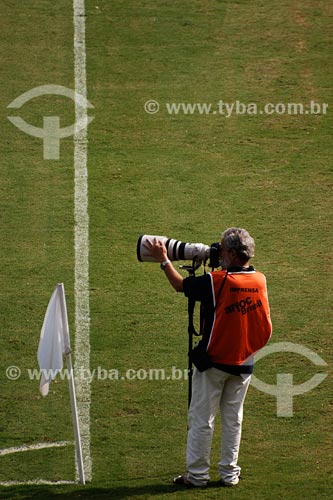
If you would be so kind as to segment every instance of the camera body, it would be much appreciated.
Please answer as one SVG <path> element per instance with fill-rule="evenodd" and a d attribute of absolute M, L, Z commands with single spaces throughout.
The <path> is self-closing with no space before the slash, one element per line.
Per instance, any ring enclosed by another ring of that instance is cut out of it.
<path fill-rule="evenodd" d="M 209 260 L 208 266 L 214 269 L 220 267 L 220 242 L 213 243 L 209 246 L 201 243 L 185 243 L 178 240 L 169 238 L 165 236 L 147 235 L 141 235 L 138 240 L 137 245 L 137 257 L 140 262 L 156 262 L 156 260 L 148 254 L 145 245 L 148 239 L 153 242 L 155 238 L 164 243 L 167 249 L 168 257 L 170 261 L 185 260 L 190 260 L 198 264 L 205 263 Z"/>

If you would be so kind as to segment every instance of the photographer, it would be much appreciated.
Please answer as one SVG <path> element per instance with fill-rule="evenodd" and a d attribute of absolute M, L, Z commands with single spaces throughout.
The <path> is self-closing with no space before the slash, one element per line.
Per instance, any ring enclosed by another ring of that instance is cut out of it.
<path fill-rule="evenodd" d="M 254 240 L 245 229 L 238 228 L 229 228 L 222 234 L 220 252 L 223 270 L 208 273 L 198 277 L 183 278 L 174 267 L 168 258 L 167 249 L 164 243 L 156 238 L 152 242 L 149 238 L 144 246 L 151 256 L 160 263 L 170 283 L 177 292 L 183 292 L 188 298 L 201 302 L 203 314 L 202 323 L 202 343 L 210 361 L 210 367 L 201 372 L 195 367 L 193 375 L 192 397 L 188 415 L 187 468 L 186 474 L 174 478 L 174 484 L 189 487 L 206 487 L 209 480 L 210 453 L 215 417 L 219 406 L 221 411 L 222 431 L 221 458 L 218 465 L 222 486 L 234 486 L 238 483 L 241 469 L 237 464 L 240 443 L 243 414 L 243 405 L 253 369 L 253 354 L 266 344 L 272 332 L 265 276 L 249 265 L 249 261 L 254 255 Z"/>

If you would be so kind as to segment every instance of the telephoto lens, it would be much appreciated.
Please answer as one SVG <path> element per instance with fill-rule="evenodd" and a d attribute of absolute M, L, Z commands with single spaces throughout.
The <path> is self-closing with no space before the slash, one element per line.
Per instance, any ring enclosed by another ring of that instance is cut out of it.
<path fill-rule="evenodd" d="M 149 239 L 152 243 L 156 239 L 163 242 L 167 249 L 168 258 L 172 261 L 183 260 L 187 260 L 196 261 L 197 263 L 206 262 L 210 257 L 210 267 L 216 268 L 219 267 L 219 253 L 220 243 L 214 243 L 210 246 L 200 243 L 192 243 L 182 242 L 178 240 L 169 238 L 165 236 L 149 235 L 141 235 L 138 240 L 137 245 L 137 257 L 140 262 L 157 262 L 149 253 L 149 251 L 144 247 Z"/>

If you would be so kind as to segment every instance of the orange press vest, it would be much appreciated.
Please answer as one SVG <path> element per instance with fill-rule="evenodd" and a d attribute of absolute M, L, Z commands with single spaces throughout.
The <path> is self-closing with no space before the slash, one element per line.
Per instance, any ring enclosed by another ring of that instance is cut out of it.
<path fill-rule="evenodd" d="M 226 274 L 225 270 L 209 273 L 211 278 L 214 304 L 215 309 L 213 323 L 208 342 L 207 351 L 213 363 L 235 365 L 242 365 L 247 358 L 266 345 L 271 335 L 272 329 L 266 284 L 266 277 L 258 271 L 228 273 L 226 280 L 221 291 L 220 289 Z"/>

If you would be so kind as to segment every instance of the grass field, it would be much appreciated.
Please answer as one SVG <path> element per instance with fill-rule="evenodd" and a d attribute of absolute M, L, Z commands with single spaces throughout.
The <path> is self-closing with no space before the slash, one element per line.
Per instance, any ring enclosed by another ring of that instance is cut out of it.
<path fill-rule="evenodd" d="M 90 367 L 102 376 L 92 379 L 90 417 L 92 481 L 85 485 L 24 485 L 0 486 L 0 499 L 46 498 L 178 499 L 325 500 L 332 497 L 332 350 L 331 346 L 332 236 L 332 46 L 333 4 L 323 0 L 238 1 L 86 0 L 87 97 L 95 108 L 88 113 L 95 117 L 88 129 L 90 332 Z M 43 160 L 43 140 L 24 134 L 6 118 L 18 115 L 37 127 L 43 126 L 43 116 L 59 116 L 62 127 L 74 122 L 74 104 L 64 97 L 46 96 L 34 99 L 17 111 L 6 107 L 19 95 L 41 85 L 52 84 L 74 89 L 73 6 L 70 0 L 1 1 L 0 36 L 1 86 L 0 103 L 1 178 L 0 182 L 1 274 L 1 364 L 0 449 L 45 442 L 74 441 L 67 384 L 57 378 L 45 400 L 38 393 L 38 381 L 29 380 L 27 369 L 37 368 L 36 354 L 43 317 L 54 286 L 60 281 L 65 283 L 72 341 L 75 345 L 74 294 L 74 195 L 73 136 L 60 140 L 60 160 Z M 218 488 L 219 430 L 218 422 L 212 452 L 212 485 L 205 491 L 178 491 L 170 484 L 173 476 L 185 471 L 187 380 L 149 380 L 143 376 L 153 369 L 164 369 L 168 378 L 174 366 L 181 371 L 187 368 L 187 301 L 171 290 L 158 266 L 136 261 L 136 240 L 141 233 L 162 234 L 186 241 L 214 242 L 225 228 L 235 225 L 247 228 L 257 242 L 254 265 L 267 275 L 274 331 L 271 343 L 290 342 L 304 346 L 321 356 L 328 366 L 319 368 L 298 354 L 280 353 L 264 358 L 256 366 L 255 375 L 267 383 L 276 384 L 277 374 L 292 373 L 294 384 L 301 384 L 318 372 L 329 372 L 325 380 L 311 392 L 293 398 L 293 417 L 276 417 L 276 399 L 251 387 L 246 401 L 240 460 L 244 480 L 234 490 Z M 75 480 L 74 445 L 64 447 L 23 452 L 0 456 L 0 481 Z M 290 115 L 286 113 L 221 115 L 217 103 L 255 103 L 262 109 L 266 103 L 327 103 L 326 113 Z M 213 103 L 212 113 L 168 113 L 167 103 Z M 114 369 L 123 376 L 127 370 L 141 370 L 135 380 L 102 380 L 104 371 Z M 14 382 L 5 375 L 8 366 L 19 366 L 22 376 Z M 150 115 L 143 107 L 149 99 L 159 102 L 159 112 Z"/>

